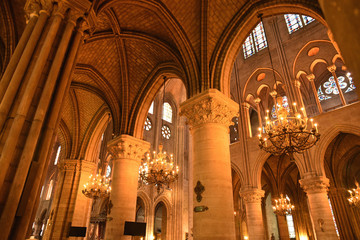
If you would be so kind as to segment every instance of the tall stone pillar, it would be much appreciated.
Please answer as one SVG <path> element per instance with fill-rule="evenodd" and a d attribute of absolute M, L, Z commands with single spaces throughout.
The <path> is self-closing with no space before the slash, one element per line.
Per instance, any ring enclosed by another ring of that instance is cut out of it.
<path fill-rule="evenodd" d="M 24 239 L 27 227 L 33 214 L 34 204 L 39 193 L 39 189 L 51 143 L 54 138 L 54 130 L 57 125 L 61 106 L 65 95 L 70 84 L 70 77 L 80 43 L 81 35 L 75 30 L 91 6 L 91 2 L 84 0 L 75 2 L 64 0 L 55 1 L 47 0 L 40 1 L 34 0 L 28 0 L 25 7 L 30 13 L 30 19 L 13 57 L 10 62 L 0 85 L 0 124 L 2 131 L 0 138 L 0 203 L 0 224 L 2 228 L 2 237 L 7 238 L 12 231 L 12 239 Z"/>
<path fill-rule="evenodd" d="M 263 240 L 265 239 L 265 235 L 262 211 L 262 202 L 261 200 L 264 195 L 265 192 L 256 188 L 248 188 L 246 189 L 242 189 L 240 193 L 240 194 L 244 201 L 246 210 L 247 227 L 248 231 L 249 239 L 252 240 Z"/>
<path fill-rule="evenodd" d="M 329 180 L 325 177 L 307 177 L 299 180 L 301 186 L 307 194 L 310 214 L 314 227 L 315 232 L 317 239 L 338 240 L 332 215 L 327 193 L 329 186 Z"/>
<path fill-rule="evenodd" d="M 140 164 L 145 152 L 147 152 L 150 148 L 150 143 L 128 135 L 120 135 L 108 143 L 108 149 L 112 156 L 113 166 L 112 184 L 111 182 L 112 189 L 110 199 L 112 206 L 109 216 L 112 220 L 107 222 L 105 237 L 108 240 L 130 240 L 132 236 L 124 236 L 124 227 L 125 221 L 135 221 L 138 180 Z"/>
<path fill-rule="evenodd" d="M 229 127 L 232 123 L 232 118 L 237 115 L 239 107 L 236 103 L 215 89 L 209 89 L 200 94 L 195 96 L 181 104 L 181 114 L 187 117 L 192 137 L 193 147 L 193 183 L 196 188 L 193 200 L 195 210 L 193 220 L 193 229 L 194 239 L 199 240 L 235 240 L 235 228 L 231 172 Z M 201 184 L 197 185 L 198 181 Z"/>
<path fill-rule="evenodd" d="M 358 54 L 360 51 L 360 13 L 359 15 L 360 8 L 360 4 L 358 0 L 319 0 L 320 5 L 325 17 L 326 21 L 331 30 L 344 58 L 346 64 L 352 74 L 356 86 L 360 86 L 360 55 Z M 359 96 L 359 88 L 356 88 L 358 94 Z"/>
<path fill-rule="evenodd" d="M 70 226 L 87 227 L 91 208 L 91 200 L 82 194 L 83 185 L 89 180 L 89 176 L 95 173 L 96 169 L 96 163 L 84 160 L 74 159 L 76 160 L 68 159 L 64 159 L 59 164 L 59 179 L 57 182 L 54 199 L 51 207 L 49 220 L 46 229 L 43 239 L 45 240 L 49 239 L 54 240 L 66 238 Z"/>
<path fill-rule="evenodd" d="M 246 137 L 252 137 L 251 124 L 249 114 L 250 104 L 245 102 L 245 103 L 242 104 L 242 108 L 244 115 L 245 123 L 246 127 L 245 125 L 245 131 Z M 240 120 L 239 118 L 239 122 L 240 124 Z"/>
<path fill-rule="evenodd" d="M 340 86 L 339 81 L 336 74 L 336 65 L 334 64 L 332 65 L 327 68 L 331 73 L 334 78 L 334 80 L 335 82 L 339 93 L 340 99 L 342 103 L 342 105 L 346 105 L 346 101 L 343 93 Z"/>
<path fill-rule="evenodd" d="M 279 231 L 280 239 L 283 240 L 288 240 L 290 239 L 289 234 L 286 218 L 286 216 L 281 216 L 277 215 L 277 219 Z"/>

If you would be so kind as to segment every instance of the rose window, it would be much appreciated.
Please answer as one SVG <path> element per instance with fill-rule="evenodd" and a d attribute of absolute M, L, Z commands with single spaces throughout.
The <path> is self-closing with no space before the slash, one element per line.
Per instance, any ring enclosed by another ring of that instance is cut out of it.
<path fill-rule="evenodd" d="M 163 125 L 161 129 L 162 136 L 166 139 L 170 139 L 171 135 L 171 131 L 169 127 L 165 125 Z"/>
<path fill-rule="evenodd" d="M 152 124 L 150 119 L 148 117 L 145 122 L 144 128 L 146 131 L 150 131 L 152 127 Z"/>

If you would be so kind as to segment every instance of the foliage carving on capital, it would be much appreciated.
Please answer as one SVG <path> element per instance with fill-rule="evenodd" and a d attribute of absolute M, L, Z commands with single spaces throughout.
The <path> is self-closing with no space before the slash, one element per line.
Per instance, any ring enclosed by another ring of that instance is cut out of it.
<path fill-rule="evenodd" d="M 187 122 L 191 127 L 195 127 L 200 126 L 207 123 L 216 123 L 228 126 L 232 125 L 233 123 L 232 121 L 233 117 L 239 116 L 238 110 L 239 111 L 238 107 L 233 102 L 227 101 L 222 98 L 218 98 L 210 95 L 196 101 L 191 102 L 193 103 L 188 104 L 181 109 L 180 115 L 187 117 Z"/>
<path fill-rule="evenodd" d="M 41 10 L 43 10 L 50 13 L 53 7 L 53 0 L 27 0 L 27 1 L 24 8 L 26 13 L 27 18 L 28 18 L 33 14 L 34 14 L 38 15 Z"/>
<path fill-rule="evenodd" d="M 258 202 L 259 204 L 264 196 L 265 192 L 263 190 L 255 189 L 247 189 L 249 190 L 244 190 L 240 192 L 240 195 L 243 199 L 245 203 L 255 203 Z"/>
<path fill-rule="evenodd" d="M 325 177 L 313 177 L 309 178 L 306 178 L 299 180 L 300 184 L 303 189 L 307 194 L 318 193 L 327 193 L 328 189 L 329 191 L 330 182 L 329 184 L 329 179 Z"/>
<path fill-rule="evenodd" d="M 150 143 L 127 135 L 120 135 L 120 136 L 112 140 L 108 143 L 108 150 L 112 156 L 113 160 L 122 159 L 127 159 L 140 160 L 144 158 L 144 154 L 149 151 L 150 147 Z"/>

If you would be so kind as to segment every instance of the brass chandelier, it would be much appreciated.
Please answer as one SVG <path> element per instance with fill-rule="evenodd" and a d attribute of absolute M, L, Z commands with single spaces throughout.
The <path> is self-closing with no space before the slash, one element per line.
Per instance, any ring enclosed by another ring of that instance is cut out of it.
<path fill-rule="evenodd" d="M 178 177 L 179 168 L 174 164 L 173 155 L 170 155 L 162 151 L 163 147 L 161 143 L 159 146 L 159 154 L 154 151 L 152 157 L 148 153 L 146 157 L 146 161 L 140 166 L 139 172 L 140 176 L 140 180 L 144 183 L 148 185 L 153 183 L 157 188 L 158 193 L 164 185 L 169 188 L 170 183 L 174 182 Z"/>
<path fill-rule="evenodd" d="M 146 156 L 146 160 L 142 163 L 139 169 L 139 178 L 140 182 L 149 185 L 155 185 L 157 188 L 157 192 L 159 193 L 161 188 L 164 186 L 170 187 L 170 183 L 174 182 L 178 177 L 179 168 L 174 163 L 173 153 L 169 155 L 166 151 L 163 151 L 163 146 L 160 142 L 159 148 L 159 152 L 154 151 L 151 156 L 148 152 Z M 164 81 L 163 86 L 164 90 L 163 97 L 163 105 L 165 101 L 165 85 L 166 77 L 163 77 Z M 164 125 L 162 118 L 162 126 Z"/>
<path fill-rule="evenodd" d="M 265 118 L 265 125 L 263 128 L 259 127 L 259 147 L 263 150 L 274 155 L 280 155 L 287 154 L 290 158 L 290 160 L 294 160 L 293 153 L 300 153 L 314 146 L 321 136 L 318 132 L 318 125 L 311 118 L 309 125 L 306 110 L 302 107 L 298 113 L 295 101 L 293 104 L 293 109 L 286 109 L 282 103 L 277 103 L 281 97 L 277 97 L 277 92 L 273 90 L 272 95 L 275 101 L 275 108 L 276 118 L 271 119 L 269 115 L 269 110 L 267 110 L 267 115 Z M 275 81 L 275 89 L 277 89 L 277 83 L 269 46 L 267 48 L 272 69 L 274 81 Z M 259 17 L 262 22 L 262 16 L 260 13 Z M 265 34 L 265 26 L 264 29 L 264 36 Z"/>
<path fill-rule="evenodd" d="M 280 216 L 283 216 L 291 214 L 291 213 L 295 208 L 295 206 L 291 204 L 289 197 L 287 195 L 284 199 L 283 194 L 280 194 L 280 198 L 279 199 L 275 199 L 275 205 L 273 205 L 273 209 L 274 213 Z"/>
<path fill-rule="evenodd" d="M 89 182 L 85 183 L 82 192 L 86 197 L 94 199 L 103 198 L 107 198 L 109 195 L 111 191 L 111 186 L 109 185 L 110 181 L 110 178 L 108 178 L 104 175 L 101 175 L 101 171 L 100 170 L 99 174 L 89 176 Z"/>
<path fill-rule="evenodd" d="M 360 187 L 358 182 L 356 181 L 355 180 L 355 184 L 357 188 L 352 190 L 348 190 L 348 191 L 350 194 L 350 198 L 348 198 L 348 200 L 350 204 L 351 205 L 355 207 L 356 207 L 360 208 Z"/>

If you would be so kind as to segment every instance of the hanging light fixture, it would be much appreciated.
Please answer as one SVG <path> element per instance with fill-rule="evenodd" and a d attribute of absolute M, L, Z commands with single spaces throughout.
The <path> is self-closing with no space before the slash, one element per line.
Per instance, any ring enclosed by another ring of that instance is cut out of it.
<path fill-rule="evenodd" d="M 94 199 L 103 198 L 107 198 L 111 192 L 110 179 L 111 178 L 107 178 L 105 175 L 101 175 L 101 170 L 98 172 L 100 173 L 93 176 L 92 173 L 89 177 L 89 181 L 85 184 L 84 183 L 84 188 L 82 192 L 86 197 Z"/>
<path fill-rule="evenodd" d="M 163 146 L 160 142 L 159 148 L 159 152 L 154 151 L 152 155 L 148 154 L 146 155 L 146 159 L 141 165 L 139 169 L 139 177 L 141 182 L 147 185 L 154 184 L 157 188 L 157 192 L 159 193 L 161 188 L 163 188 L 163 186 L 167 186 L 169 189 L 170 183 L 175 181 L 178 177 L 179 168 L 175 165 L 173 155 L 163 151 Z M 165 85 L 166 77 L 164 77 L 164 81 L 163 85 L 164 87 L 163 100 L 163 105 L 165 101 Z M 163 118 L 162 120 L 162 127 L 163 125 Z"/>
<path fill-rule="evenodd" d="M 351 205 L 355 207 L 356 207 L 360 208 L 360 187 L 358 182 L 356 181 L 355 180 L 355 184 L 357 188 L 352 190 L 348 190 L 348 191 L 350 194 L 350 198 L 348 198 L 348 200 L 350 204 Z"/>
<path fill-rule="evenodd" d="M 295 101 L 290 109 L 285 108 L 282 103 L 282 97 L 278 96 L 276 90 L 271 93 L 275 100 L 275 113 L 273 118 L 270 118 L 268 109 L 265 119 L 265 126 L 259 128 L 259 147 L 263 150 L 274 155 L 280 155 L 287 154 L 290 158 L 290 160 L 294 160 L 293 153 L 300 153 L 314 146 L 321 136 L 318 132 L 318 125 L 311 118 L 309 123 L 305 109 L 302 107 L 298 112 Z M 275 81 L 275 90 L 278 86 L 277 83 L 271 55 L 268 44 L 268 52 L 272 69 L 274 81 Z M 260 21 L 262 21 L 262 14 L 259 14 Z M 265 34 L 265 25 L 264 27 L 264 36 Z"/>
<path fill-rule="evenodd" d="M 280 198 L 279 199 L 275 199 L 275 205 L 273 205 L 273 207 L 274 213 L 280 216 L 284 216 L 290 214 L 295 208 L 295 206 L 291 204 L 289 197 L 287 195 L 284 199 L 283 194 L 280 194 Z"/>

